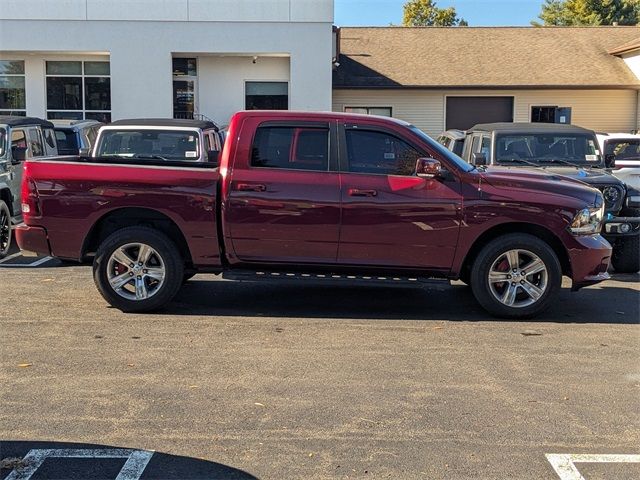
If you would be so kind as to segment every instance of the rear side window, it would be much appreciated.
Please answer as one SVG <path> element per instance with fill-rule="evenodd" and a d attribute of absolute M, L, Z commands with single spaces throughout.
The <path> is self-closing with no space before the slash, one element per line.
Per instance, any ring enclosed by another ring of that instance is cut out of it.
<path fill-rule="evenodd" d="M 406 142 L 392 135 L 382 132 L 359 130 L 346 130 L 346 142 L 348 158 L 348 172 L 390 175 L 402 175 L 409 176 L 415 174 L 416 162 L 422 155 Z"/>
<path fill-rule="evenodd" d="M 321 128 L 299 127 L 259 127 L 256 133 L 251 153 L 251 166 L 256 167 L 321 171 L 329 171 L 329 129 Z"/>
<path fill-rule="evenodd" d="M 29 137 L 31 144 L 31 148 L 33 157 L 39 157 L 44 156 L 44 148 L 42 142 L 41 136 L 37 128 L 30 128 L 28 131 Z"/>

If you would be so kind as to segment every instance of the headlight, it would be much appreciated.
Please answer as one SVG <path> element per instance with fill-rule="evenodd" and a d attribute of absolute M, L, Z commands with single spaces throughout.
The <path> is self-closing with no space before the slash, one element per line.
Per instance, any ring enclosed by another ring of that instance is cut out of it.
<path fill-rule="evenodd" d="M 599 233 L 601 229 L 604 212 L 604 206 L 596 207 L 585 208 L 577 212 L 571 224 L 570 229 L 571 232 L 576 235 L 585 235 Z"/>
<path fill-rule="evenodd" d="M 618 188 L 612 186 L 608 186 L 603 188 L 602 192 L 605 200 L 608 205 L 615 205 L 620 198 L 620 192 Z"/>

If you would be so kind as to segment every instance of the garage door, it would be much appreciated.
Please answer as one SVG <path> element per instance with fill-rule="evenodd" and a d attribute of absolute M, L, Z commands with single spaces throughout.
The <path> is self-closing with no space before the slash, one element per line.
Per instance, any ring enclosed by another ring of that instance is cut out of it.
<path fill-rule="evenodd" d="M 466 130 L 479 123 L 504 122 L 513 122 L 513 113 L 514 97 L 447 97 L 446 102 L 446 129 L 457 129 Z"/>

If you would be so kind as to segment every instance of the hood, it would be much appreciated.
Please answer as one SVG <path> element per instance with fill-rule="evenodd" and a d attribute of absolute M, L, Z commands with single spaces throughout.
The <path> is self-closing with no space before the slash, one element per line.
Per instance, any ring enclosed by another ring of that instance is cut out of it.
<path fill-rule="evenodd" d="M 528 169 L 524 168 L 492 166 L 480 171 L 481 180 L 497 189 L 514 190 L 520 191 L 524 190 L 537 191 L 541 194 L 563 195 L 578 198 L 589 205 L 593 205 L 600 194 L 597 189 L 586 184 L 583 180 L 573 177 L 554 173 L 548 169 Z M 572 167 L 566 170 L 577 170 Z"/>
<path fill-rule="evenodd" d="M 608 184 L 622 184 L 622 182 L 606 170 L 602 169 L 579 168 L 567 166 L 554 166 L 552 167 L 545 167 L 542 169 L 552 175 L 558 175 L 571 178 L 589 184 L 599 185 Z"/>

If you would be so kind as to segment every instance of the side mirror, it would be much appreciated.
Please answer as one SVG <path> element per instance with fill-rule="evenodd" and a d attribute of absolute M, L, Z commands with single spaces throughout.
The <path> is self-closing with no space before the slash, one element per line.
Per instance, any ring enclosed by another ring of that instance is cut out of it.
<path fill-rule="evenodd" d="M 418 158 L 416 166 L 416 176 L 423 178 L 433 178 L 437 177 L 441 175 L 442 167 L 441 162 L 433 158 Z"/>
<path fill-rule="evenodd" d="M 477 152 L 479 153 L 473 153 L 472 156 L 472 161 L 474 165 L 481 166 L 487 165 L 487 159 L 485 154 L 483 153 Z"/>
<path fill-rule="evenodd" d="M 606 154 L 605 157 L 605 168 L 613 168 L 615 165 L 615 154 Z"/>
<path fill-rule="evenodd" d="M 12 158 L 12 165 L 16 165 L 22 162 L 26 159 L 26 155 L 27 147 L 12 146 L 11 148 Z"/>
<path fill-rule="evenodd" d="M 207 162 L 216 165 L 218 164 L 219 151 L 215 150 L 212 150 L 207 152 Z"/>

